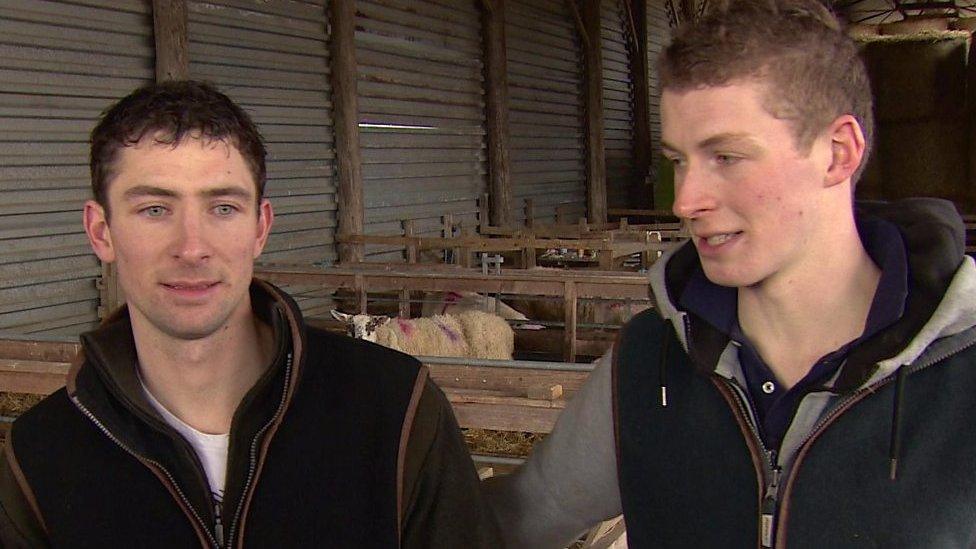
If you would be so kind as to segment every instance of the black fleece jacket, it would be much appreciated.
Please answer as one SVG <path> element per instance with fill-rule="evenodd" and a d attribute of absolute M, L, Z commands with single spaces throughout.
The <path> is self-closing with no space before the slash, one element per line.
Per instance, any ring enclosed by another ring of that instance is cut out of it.
<path fill-rule="evenodd" d="M 306 327 L 295 303 L 272 285 L 256 280 L 251 289 L 255 314 L 274 328 L 278 348 L 273 364 L 240 403 L 233 420 L 223 507 L 214 508 L 199 460 L 187 442 L 158 416 L 143 396 L 136 375 L 136 360 L 130 325 L 124 310 L 97 330 L 82 337 L 83 350 L 69 376 L 68 385 L 16 420 L 0 465 L 0 541 L 4 547 L 70 546 L 211 547 L 498 547 L 498 528 L 483 504 L 474 467 L 465 448 L 448 401 L 414 358 L 379 346 Z"/>

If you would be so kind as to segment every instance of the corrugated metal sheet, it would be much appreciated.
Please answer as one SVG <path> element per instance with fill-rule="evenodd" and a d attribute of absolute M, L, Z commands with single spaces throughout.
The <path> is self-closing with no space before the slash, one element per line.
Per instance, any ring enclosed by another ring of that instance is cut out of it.
<path fill-rule="evenodd" d="M 269 2 L 256 0 L 189 1 L 188 25 L 190 77 L 213 82 L 251 114 L 265 139 L 268 151 L 268 180 L 265 192 L 275 210 L 275 220 L 267 246 L 259 262 L 332 264 L 335 260 L 336 197 L 334 140 L 329 66 L 329 36 L 328 9 L 324 0 Z M 316 316 L 328 301 L 324 292 L 316 287 L 284 287 L 293 296 L 306 314 Z"/>
<path fill-rule="evenodd" d="M 154 51 L 149 3 L 139 0 L 96 0 L 68 2 L 32 0 L 0 2 L 0 250 L 0 330 L 28 334 L 76 334 L 93 327 L 97 320 L 98 292 L 94 282 L 101 273 L 99 262 L 89 249 L 81 221 L 82 204 L 90 196 L 88 168 L 88 134 L 101 112 L 115 100 L 152 79 Z"/>
<path fill-rule="evenodd" d="M 628 13 L 623 3 L 630 0 L 615 0 L 601 2 L 601 27 L 603 74 L 604 127 L 605 145 L 607 199 L 608 207 L 628 207 L 630 187 L 634 184 L 635 171 L 634 164 L 633 85 L 630 69 L 630 52 L 634 50 Z"/>
<path fill-rule="evenodd" d="M 657 169 L 661 161 L 660 87 L 658 76 L 657 63 L 660 53 L 670 41 L 671 33 L 669 26 L 666 6 L 664 0 L 648 0 L 646 17 L 647 25 L 647 49 L 649 73 L 649 101 L 652 156 L 652 173 L 656 174 Z"/>
<path fill-rule="evenodd" d="M 535 220 L 546 223 L 555 221 L 555 209 L 561 205 L 572 218 L 585 215 L 586 194 L 582 72 L 582 59 L 576 23 L 566 2 L 561 0 L 513 0 L 506 3 L 507 57 L 510 110 L 511 176 L 513 184 L 514 220 L 524 221 L 524 199 L 532 198 Z"/>
<path fill-rule="evenodd" d="M 403 220 L 413 219 L 417 234 L 431 234 L 440 230 L 443 215 L 452 214 L 456 221 L 472 228 L 477 222 L 477 200 L 487 189 L 484 117 L 482 44 L 479 7 L 474 0 L 409 1 L 405 0 L 361 0 L 357 2 L 356 45 L 366 234 L 401 234 Z M 368 261 L 401 261 L 402 250 L 391 246 L 367 246 Z"/>
<path fill-rule="evenodd" d="M 336 196 L 331 95 L 329 78 L 327 9 L 322 1 L 265 2 L 254 0 L 189 1 L 188 39 L 191 77 L 213 82 L 251 114 L 266 140 L 268 151 L 268 179 L 266 194 L 271 200 L 276 216 L 271 236 L 261 260 L 268 262 L 330 263 L 335 259 Z"/>

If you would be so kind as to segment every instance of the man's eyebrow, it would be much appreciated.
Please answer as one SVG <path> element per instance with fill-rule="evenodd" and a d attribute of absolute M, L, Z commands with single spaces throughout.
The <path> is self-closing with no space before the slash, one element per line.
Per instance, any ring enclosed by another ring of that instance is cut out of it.
<path fill-rule="evenodd" d="M 702 149 L 707 149 L 722 145 L 726 145 L 732 143 L 738 143 L 750 146 L 758 146 L 748 133 L 733 133 L 721 133 L 710 137 L 700 142 L 697 146 Z"/>
<path fill-rule="evenodd" d="M 123 198 L 128 199 L 136 198 L 146 196 L 169 197 L 171 198 L 179 196 L 177 192 L 164 188 L 151 185 L 137 185 L 128 189 L 124 193 Z"/>
<path fill-rule="evenodd" d="M 224 197 L 233 197 L 246 199 L 251 198 L 252 194 L 247 190 L 241 187 L 235 186 L 227 186 L 225 187 L 221 187 L 206 189 L 199 194 L 207 198 Z"/>

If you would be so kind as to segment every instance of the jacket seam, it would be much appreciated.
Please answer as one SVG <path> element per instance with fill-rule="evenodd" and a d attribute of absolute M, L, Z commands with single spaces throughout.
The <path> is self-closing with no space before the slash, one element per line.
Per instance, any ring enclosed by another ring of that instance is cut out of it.
<path fill-rule="evenodd" d="M 49 535 L 47 527 L 34 493 L 26 479 L 25 475 L 20 467 L 13 449 L 13 433 L 9 433 L 4 449 L 9 467 L 20 488 L 23 495 L 42 528 L 46 536 Z"/>
<path fill-rule="evenodd" d="M 397 455 L 396 478 L 397 543 L 398 547 L 402 546 L 402 538 L 404 515 L 404 476 L 406 456 L 410 438 L 410 433 L 413 425 L 420 399 L 423 393 L 429 373 L 426 366 L 421 365 L 414 383 L 413 391 L 405 413 L 401 429 Z"/>

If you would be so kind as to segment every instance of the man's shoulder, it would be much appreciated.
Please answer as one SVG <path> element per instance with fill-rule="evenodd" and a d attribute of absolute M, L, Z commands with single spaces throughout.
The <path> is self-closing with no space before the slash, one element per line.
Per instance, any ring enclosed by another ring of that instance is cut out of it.
<path fill-rule="evenodd" d="M 88 427 L 81 413 L 72 403 L 65 389 L 61 388 L 19 416 L 12 425 L 8 442 L 14 444 L 14 449 L 19 451 L 33 446 L 47 447 L 68 439 L 65 435 L 74 430 Z"/>

